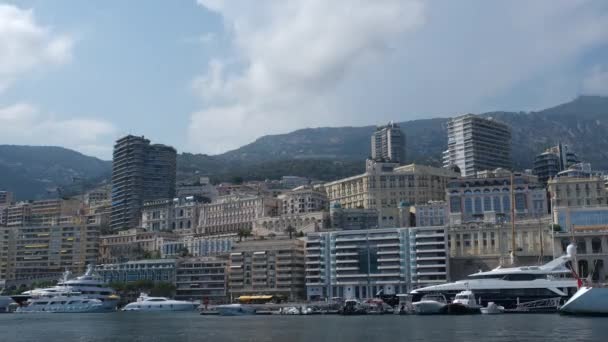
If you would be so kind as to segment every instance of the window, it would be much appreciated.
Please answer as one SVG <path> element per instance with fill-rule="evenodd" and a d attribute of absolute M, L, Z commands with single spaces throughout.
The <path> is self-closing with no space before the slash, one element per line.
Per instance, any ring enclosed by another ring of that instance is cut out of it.
<path fill-rule="evenodd" d="M 519 211 L 523 211 L 527 209 L 526 197 L 528 197 L 526 195 L 521 193 L 517 193 L 516 195 L 515 193 L 515 209 Z"/>
<path fill-rule="evenodd" d="M 475 200 L 475 213 L 481 213 L 483 212 L 482 205 L 482 201 L 480 197 L 476 197 Z"/>
<path fill-rule="evenodd" d="M 487 196 L 484 196 L 484 211 L 492 211 L 492 201 L 491 197 Z"/>
<path fill-rule="evenodd" d="M 466 198 L 465 201 L 465 213 L 470 214 L 474 213 L 473 212 L 473 206 L 472 199 L 470 198 Z"/>
<path fill-rule="evenodd" d="M 453 213 L 457 213 L 461 212 L 462 208 L 461 207 L 461 200 L 459 196 L 455 196 L 450 198 L 450 211 Z"/>

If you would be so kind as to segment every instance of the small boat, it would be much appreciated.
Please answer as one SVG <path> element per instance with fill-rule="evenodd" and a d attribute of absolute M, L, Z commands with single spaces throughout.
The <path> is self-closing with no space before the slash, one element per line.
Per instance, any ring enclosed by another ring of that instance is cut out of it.
<path fill-rule="evenodd" d="M 498 305 L 493 302 L 489 302 L 486 307 L 484 307 L 480 308 L 481 313 L 484 314 L 492 315 L 497 314 L 503 314 L 505 310 L 506 309 L 502 306 Z"/>
<path fill-rule="evenodd" d="M 215 308 L 221 316 L 234 316 L 255 315 L 256 313 L 256 309 L 250 306 L 241 304 L 228 304 L 224 305 L 220 305 Z"/>
<path fill-rule="evenodd" d="M 420 301 L 412 303 L 415 313 L 419 315 L 424 315 L 439 314 L 443 311 L 447 304 L 447 301 L 444 295 L 440 294 L 427 294 L 422 297 Z"/>
<path fill-rule="evenodd" d="M 88 297 L 76 292 L 72 292 L 50 297 L 43 297 L 33 298 L 27 301 L 25 306 L 22 306 L 16 309 L 16 313 L 95 313 L 113 311 L 108 309 L 100 299 L 92 298 Z"/>
<path fill-rule="evenodd" d="M 339 310 L 342 315 L 366 315 L 368 312 L 368 308 L 357 300 L 355 299 L 349 299 L 344 302 L 344 303 L 343 307 Z"/>
<path fill-rule="evenodd" d="M 451 304 L 447 304 L 443 310 L 443 313 L 452 314 L 480 314 L 481 305 L 478 304 L 473 292 L 469 290 L 458 292 Z"/>
<path fill-rule="evenodd" d="M 121 311 L 140 311 L 144 312 L 157 311 L 192 311 L 197 309 L 198 303 L 186 301 L 173 300 L 163 297 L 150 297 L 146 294 L 142 293 L 136 302 L 130 303 L 125 306 Z"/>
<path fill-rule="evenodd" d="M 564 314 L 583 315 L 608 315 L 608 288 L 582 286 L 563 306 L 560 307 L 559 312 Z"/>

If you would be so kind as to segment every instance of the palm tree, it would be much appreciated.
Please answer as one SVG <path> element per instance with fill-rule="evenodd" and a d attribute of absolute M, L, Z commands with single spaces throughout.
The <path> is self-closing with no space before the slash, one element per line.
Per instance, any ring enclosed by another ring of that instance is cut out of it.
<path fill-rule="evenodd" d="M 289 239 L 292 239 L 293 233 L 297 232 L 296 231 L 296 230 L 293 226 L 289 225 L 285 230 L 289 235 Z"/>

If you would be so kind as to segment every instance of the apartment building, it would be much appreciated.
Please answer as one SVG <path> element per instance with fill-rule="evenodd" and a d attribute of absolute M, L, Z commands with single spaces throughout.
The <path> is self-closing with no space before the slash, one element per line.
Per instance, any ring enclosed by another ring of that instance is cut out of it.
<path fill-rule="evenodd" d="M 298 214 L 328 210 L 328 200 L 327 195 L 324 191 L 320 191 L 308 186 L 300 186 L 277 196 L 280 202 L 279 211 L 280 215 Z"/>
<path fill-rule="evenodd" d="M 367 230 L 326 232 L 307 235 L 306 243 L 306 275 L 307 297 L 310 301 L 335 297 L 346 298 L 372 298 L 379 294 L 391 294 L 406 293 L 415 288 L 449 281 L 449 267 L 447 251 L 447 236 L 445 227 L 418 227 L 416 228 L 391 228 Z"/>
<path fill-rule="evenodd" d="M 13 201 L 14 199 L 14 195 L 12 192 L 8 191 L 0 191 L 0 207 L 6 206 L 10 205 Z"/>
<path fill-rule="evenodd" d="M 403 202 L 410 205 L 426 203 L 433 200 L 444 200 L 446 185 L 450 179 L 459 176 L 454 172 L 446 169 L 414 164 L 398 167 L 393 163 L 384 163 L 368 160 L 366 164 L 366 173 L 324 184 L 330 203 L 338 202 L 344 208 L 362 208 L 379 210 L 379 227 L 393 227 L 398 226 L 399 216 L 399 204 Z"/>
<path fill-rule="evenodd" d="M 405 152 L 406 138 L 404 133 L 396 123 L 391 122 L 385 126 L 377 127 L 371 138 L 371 159 L 379 161 L 391 162 L 401 164 L 405 162 Z"/>
<path fill-rule="evenodd" d="M 535 157 L 534 164 L 534 173 L 538 178 L 541 183 L 546 184 L 548 180 L 556 176 L 560 172 L 565 170 L 571 166 L 580 162 L 576 154 L 570 149 L 568 145 L 564 145 L 561 142 L 557 145 L 549 148 Z"/>
<path fill-rule="evenodd" d="M 99 237 L 101 228 L 100 224 L 88 224 L 85 216 L 73 216 L 69 217 L 62 217 L 46 225 L 20 225 L 0 227 L 0 279 L 11 280 L 19 280 L 57 277 L 67 269 L 75 273 L 84 273 L 87 264 L 95 264 L 99 251 Z"/>
<path fill-rule="evenodd" d="M 490 118 L 486 118 L 470 114 L 450 119 L 447 124 L 448 144 L 448 148 L 443 155 L 443 161 L 444 167 L 448 168 L 456 166 L 460 171 L 462 176 L 475 176 L 478 171 L 491 170 L 498 168 L 511 169 L 511 130 L 509 126 Z"/>
<path fill-rule="evenodd" d="M 245 295 L 253 295 L 258 294 L 271 295 L 290 300 L 299 300 L 305 298 L 304 241 L 296 239 L 276 239 L 274 240 L 256 240 L 244 241 L 235 245 L 230 255 L 229 282 L 229 290 L 232 299 Z"/>
<path fill-rule="evenodd" d="M 334 229 L 351 230 L 364 229 L 379 228 L 379 215 L 378 210 L 374 209 L 356 208 L 343 208 L 339 202 L 334 202 L 330 208 L 331 228 Z"/>
<path fill-rule="evenodd" d="M 229 195 L 220 197 L 213 203 L 204 204 L 200 207 L 199 218 L 199 222 L 195 233 L 206 235 L 236 234 L 240 229 L 253 230 L 253 222 L 259 218 L 266 217 L 277 216 L 278 212 L 278 200 L 272 197 L 252 195 Z"/>
<path fill-rule="evenodd" d="M 190 236 L 182 236 L 177 240 L 173 240 L 163 241 L 161 252 L 161 256 L 164 258 L 177 258 L 186 254 L 193 257 L 202 257 L 224 255 L 228 255 L 230 252 L 235 242 L 236 238 L 234 235 L 225 237 L 219 236 L 206 237 L 202 236 Z"/>
<path fill-rule="evenodd" d="M 227 260 L 211 257 L 206 257 L 202 258 L 194 258 L 182 259 L 177 262 L 175 286 L 176 284 L 176 289 L 175 300 L 200 300 L 202 303 L 207 302 L 213 304 L 227 303 L 228 299 L 227 287 L 228 283 Z"/>
<path fill-rule="evenodd" d="M 273 236 L 288 235 L 288 228 L 293 228 L 292 233 L 307 233 L 322 230 L 330 227 L 330 214 L 326 211 L 318 211 L 320 212 L 315 212 L 292 214 L 286 214 L 274 217 L 263 217 L 256 219 L 253 223 L 253 228 L 252 233 L 256 236 Z"/>

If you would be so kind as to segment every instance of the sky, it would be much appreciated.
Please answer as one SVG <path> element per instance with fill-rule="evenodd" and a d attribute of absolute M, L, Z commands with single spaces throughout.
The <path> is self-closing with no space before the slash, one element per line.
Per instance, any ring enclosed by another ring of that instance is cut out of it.
<path fill-rule="evenodd" d="M 608 1 L 598 0 L 427 1 L 423 0 L 150 0 L 146 1 L 0 0 L 0 144 L 58 145 L 105 159 L 111 159 L 113 140 L 125 134 L 144 135 L 156 143 L 170 144 L 182 152 L 216 154 L 240 147 L 264 135 L 285 133 L 305 127 L 357 126 L 498 110 L 537 110 L 569 101 L 580 95 L 608 95 Z"/>

